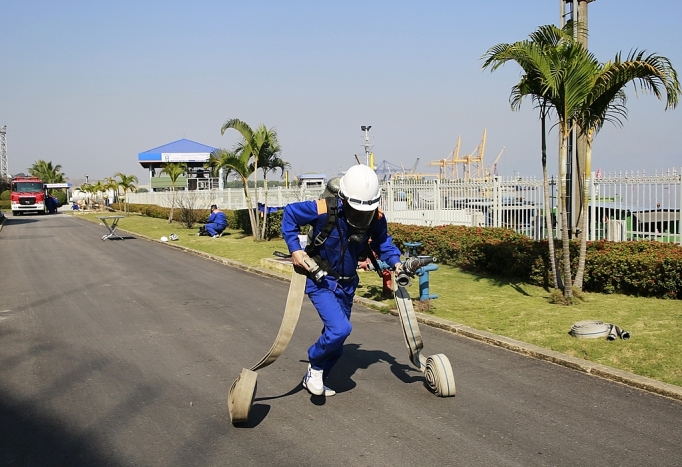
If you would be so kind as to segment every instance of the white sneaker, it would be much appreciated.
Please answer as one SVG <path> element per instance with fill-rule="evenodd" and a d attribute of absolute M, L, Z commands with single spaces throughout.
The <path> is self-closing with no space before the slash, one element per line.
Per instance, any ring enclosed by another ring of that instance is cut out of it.
<path fill-rule="evenodd" d="M 330 397 L 335 395 L 336 393 L 337 392 L 332 389 L 331 389 L 326 386 L 324 386 L 324 394 L 322 394 L 326 397 Z"/>
<path fill-rule="evenodd" d="M 309 363 L 308 369 L 303 379 L 303 387 L 307 389 L 312 395 L 320 396 L 324 394 L 325 396 L 325 388 L 322 381 L 323 375 L 323 370 L 317 370 L 313 369 Z"/>

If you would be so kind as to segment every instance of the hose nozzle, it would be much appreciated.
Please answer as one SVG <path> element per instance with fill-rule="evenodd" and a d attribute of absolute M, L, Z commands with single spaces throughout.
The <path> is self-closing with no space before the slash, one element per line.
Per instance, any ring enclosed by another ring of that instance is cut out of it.
<path fill-rule="evenodd" d="M 303 260 L 306 265 L 309 269 L 309 275 L 315 282 L 319 283 L 328 273 L 322 269 L 313 259 L 308 256 L 306 256 Z"/>
<path fill-rule="evenodd" d="M 409 286 L 411 282 L 410 280 L 416 273 L 419 269 L 429 264 L 437 262 L 437 258 L 430 256 L 421 256 L 417 257 L 409 257 L 404 261 L 402 270 L 395 278 L 397 285 L 404 287 Z"/>

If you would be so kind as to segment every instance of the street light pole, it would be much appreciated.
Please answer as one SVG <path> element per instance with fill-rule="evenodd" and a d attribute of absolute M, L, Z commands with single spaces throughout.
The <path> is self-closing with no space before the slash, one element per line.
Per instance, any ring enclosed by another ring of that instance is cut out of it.
<path fill-rule="evenodd" d="M 583 220 L 582 216 L 586 215 L 587 207 L 582 205 L 583 198 L 581 188 L 586 183 L 586 179 L 589 174 L 584 173 L 586 164 L 587 144 L 586 137 L 575 131 L 571 131 L 567 143 L 567 154 L 565 171 L 566 197 L 565 203 L 561 199 L 559 205 L 566 209 L 568 221 L 568 229 L 569 239 L 579 236 Z M 570 20 L 578 25 L 574 29 L 575 39 L 587 49 L 588 43 L 588 4 L 596 0 L 560 0 L 560 22 L 562 28 Z M 558 168 L 560 174 L 562 166 Z"/>
<path fill-rule="evenodd" d="M 365 132 L 365 140 L 364 144 L 366 159 L 366 165 L 370 167 L 370 148 L 369 135 L 368 133 L 372 126 L 368 126 L 362 125 L 361 130 Z"/>

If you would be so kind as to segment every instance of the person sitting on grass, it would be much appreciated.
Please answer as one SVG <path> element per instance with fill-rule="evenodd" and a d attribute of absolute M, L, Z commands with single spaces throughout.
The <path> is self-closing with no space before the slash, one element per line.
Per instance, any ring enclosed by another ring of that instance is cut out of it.
<path fill-rule="evenodd" d="M 206 235 L 209 235 L 214 238 L 217 238 L 221 236 L 223 232 L 227 227 L 228 223 L 225 215 L 214 203 L 211 207 L 211 213 L 208 219 L 206 224 L 200 229 L 200 235 L 202 235 L 202 231 L 204 231 Z"/>

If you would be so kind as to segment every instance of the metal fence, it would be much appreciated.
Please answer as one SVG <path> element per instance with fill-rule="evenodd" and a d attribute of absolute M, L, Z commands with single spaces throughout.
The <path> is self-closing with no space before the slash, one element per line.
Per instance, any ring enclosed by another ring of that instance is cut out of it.
<path fill-rule="evenodd" d="M 594 182 L 590 185 L 589 223 L 590 239 L 605 239 L 615 241 L 636 240 L 643 239 L 682 244 L 680 232 L 680 209 L 682 205 L 682 186 L 680 172 L 671 170 L 665 173 L 649 176 L 637 173 L 629 173 L 609 175 L 602 178 L 594 178 Z"/>
<path fill-rule="evenodd" d="M 544 201 L 542 181 L 534 178 L 509 178 L 495 177 L 489 180 L 448 180 L 418 181 L 408 180 L 384 182 L 380 206 L 390 222 L 427 226 L 435 226 L 448 224 L 487 227 L 506 227 L 538 240 L 548 237 L 544 216 Z M 608 174 L 604 176 L 593 176 L 588 181 L 589 203 L 588 214 L 589 240 L 604 239 L 618 241 L 645 239 L 682 244 L 680 232 L 680 209 L 682 205 L 682 182 L 680 173 L 673 169 L 665 173 L 648 176 L 637 173 Z M 223 209 L 243 209 L 247 207 L 245 194 L 242 189 L 184 191 L 175 194 L 177 199 L 191 200 L 193 207 L 204 208 L 216 203 Z M 261 204 L 267 198 L 268 207 L 281 207 L 296 201 L 316 199 L 321 195 L 322 188 L 288 189 L 280 188 L 258 189 L 258 199 Z M 170 206 L 174 195 L 169 192 L 127 194 L 129 202 Z M 550 186 L 551 211 L 553 222 L 552 236 L 559 236 L 561 223 L 556 214 L 555 204 L 559 194 L 556 181 L 553 177 Z M 251 197 L 256 196 L 252 188 Z"/>

